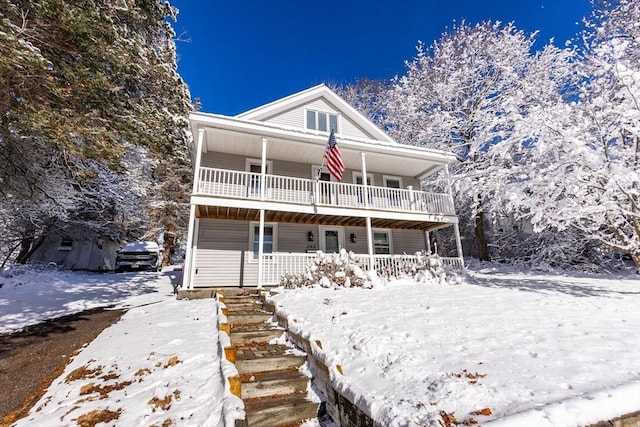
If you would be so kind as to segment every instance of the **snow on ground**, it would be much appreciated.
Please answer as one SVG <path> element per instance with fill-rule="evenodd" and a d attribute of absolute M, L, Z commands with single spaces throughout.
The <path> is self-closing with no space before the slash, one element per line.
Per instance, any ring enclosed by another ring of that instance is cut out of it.
<path fill-rule="evenodd" d="M 11 277 L 0 276 L 0 325 L 3 332 L 11 331 L 42 320 L 101 306 L 111 305 L 128 310 L 119 322 L 105 330 L 73 359 L 60 377 L 55 380 L 27 417 L 17 422 L 16 426 L 65 426 L 90 425 L 99 419 L 108 423 L 99 425 L 135 426 L 139 425 L 212 426 L 223 425 L 223 405 L 230 405 L 232 414 L 234 406 L 242 405 L 237 398 L 226 394 L 220 371 L 219 346 L 215 300 L 176 300 L 172 285 L 178 272 L 117 274 L 91 274 L 39 269 L 34 271 L 23 270 Z"/>
<path fill-rule="evenodd" d="M 43 266 L 16 266 L 0 274 L 0 333 L 12 332 L 45 320 L 98 307 L 113 306 L 122 307 L 164 300 L 172 296 L 171 280 L 177 276 L 178 271 L 165 271 L 162 275 L 146 273 L 129 273 L 125 274 L 72 272 Z"/>
<path fill-rule="evenodd" d="M 321 342 L 325 359 L 342 366 L 344 376 L 331 371 L 340 389 L 385 426 L 437 425 L 446 416 L 453 416 L 460 422 L 473 418 L 484 425 L 509 426 L 567 426 L 580 425 L 640 410 L 640 280 L 631 275 L 620 277 L 521 273 L 480 270 L 465 277 L 457 284 L 417 284 L 404 279 L 371 289 L 303 289 L 287 291 L 275 297 L 279 308 L 290 316 L 289 326 Z M 212 300 L 177 301 L 171 291 L 177 272 L 116 274 L 86 274 L 44 269 L 29 269 L 0 274 L 0 331 L 9 332 L 43 320 L 99 306 L 113 305 L 130 309 L 119 322 L 104 331 L 75 357 L 26 418 L 16 426 L 71 426 L 90 417 L 116 418 L 104 425 L 161 425 L 169 420 L 176 426 L 217 426 L 237 412 L 240 402 L 226 392 L 220 373 L 220 350 L 216 322 L 216 302 Z"/>
<path fill-rule="evenodd" d="M 288 315 L 290 328 L 321 342 L 321 356 L 333 366 L 332 375 L 343 393 L 384 426 L 435 425 L 451 414 L 459 422 L 473 419 L 484 425 L 515 426 L 565 426 L 582 425 L 640 410 L 640 281 L 636 275 L 617 278 L 609 276 L 568 276 L 548 274 L 499 273 L 487 271 L 472 273 L 458 284 L 417 284 L 408 280 L 396 281 L 371 290 L 356 288 L 336 290 L 322 288 L 287 290 L 274 297 L 280 311 Z M 335 365 L 340 365 L 344 375 L 338 372 Z"/>

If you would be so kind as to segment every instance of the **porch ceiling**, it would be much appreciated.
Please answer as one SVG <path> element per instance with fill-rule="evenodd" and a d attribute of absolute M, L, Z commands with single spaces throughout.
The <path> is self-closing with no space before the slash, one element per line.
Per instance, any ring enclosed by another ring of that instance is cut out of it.
<path fill-rule="evenodd" d="M 327 141 L 326 135 L 303 132 L 268 132 L 269 128 L 264 129 L 259 127 L 242 131 L 209 127 L 203 127 L 205 134 L 203 145 L 203 152 L 220 152 L 260 159 L 262 147 L 261 141 L 263 137 L 267 137 L 267 159 L 318 165 L 322 163 Z M 361 141 L 348 140 L 337 135 L 338 143 L 347 169 L 358 170 L 362 169 L 361 153 L 366 152 L 367 171 L 402 176 L 422 177 L 440 169 L 451 160 L 429 150 L 415 151 L 415 147 L 384 144 L 371 144 Z"/>
<path fill-rule="evenodd" d="M 298 213 L 294 212 L 280 211 L 265 211 L 265 222 L 293 223 L 300 224 L 327 225 L 341 226 L 364 227 L 366 226 L 365 218 L 359 217 Z M 196 217 L 200 218 L 251 221 L 259 221 L 259 209 L 234 208 L 230 207 L 198 205 L 196 211 Z M 372 227 L 377 228 L 412 229 L 425 231 L 442 227 L 443 223 L 439 222 L 409 221 L 401 221 L 394 219 L 372 218 Z"/>

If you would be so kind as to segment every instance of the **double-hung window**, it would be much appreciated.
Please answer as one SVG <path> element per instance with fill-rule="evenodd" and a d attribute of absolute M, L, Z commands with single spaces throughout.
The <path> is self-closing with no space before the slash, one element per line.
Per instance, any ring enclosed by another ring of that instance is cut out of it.
<path fill-rule="evenodd" d="M 276 249 L 276 224 L 268 223 L 270 224 L 265 223 L 264 229 L 263 254 L 269 254 L 273 253 Z M 251 246 L 254 256 L 257 257 L 259 252 L 259 223 L 253 222 L 251 224 Z"/>
<path fill-rule="evenodd" d="M 373 238 L 374 254 L 391 254 L 390 232 L 381 230 L 373 230 Z"/>
<path fill-rule="evenodd" d="M 306 110 L 306 128 L 309 129 L 322 131 L 327 132 L 334 129 L 334 132 L 338 132 L 338 116 L 335 114 L 314 110 Z"/>

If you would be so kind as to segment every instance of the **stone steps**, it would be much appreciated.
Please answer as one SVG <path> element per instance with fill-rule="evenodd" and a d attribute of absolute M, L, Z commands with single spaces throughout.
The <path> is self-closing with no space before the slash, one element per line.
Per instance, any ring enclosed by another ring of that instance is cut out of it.
<path fill-rule="evenodd" d="M 281 337 L 284 331 L 283 329 L 270 329 L 244 332 L 240 332 L 233 328 L 230 333 L 231 343 L 233 346 L 238 345 L 247 345 L 252 344 L 256 345 L 266 343 L 274 339 Z"/>
<path fill-rule="evenodd" d="M 236 427 L 271 427 L 299 425 L 302 421 L 312 418 L 316 418 L 319 404 L 308 400 L 303 396 L 294 395 L 292 396 L 278 397 L 263 399 L 259 399 L 245 402 L 246 419 L 240 423 L 236 423 Z"/>
<path fill-rule="evenodd" d="M 282 327 L 268 323 L 274 313 L 267 311 L 270 307 L 264 307 L 257 292 L 251 293 L 237 290 L 225 289 L 218 292 L 218 299 L 227 306 L 221 310 L 227 318 L 227 323 L 221 324 L 219 328 L 229 334 L 231 346 L 224 349 L 226 358 L 235 364 L 238 375 L 228 378 L 232 393 L 241 398 L 245 405 L 245 419 L 236 421 L 236 427 L 270 427 L 298 425 L 308 418 L 316 418 L 320 404 L 307 399 L 307 394 L 310 378 L 300 372 L 299 368 L 306 362 L 306 354 L 289 346 L 280 344 L 269 344 L 272 340 L 280 338 L 285 331 Z"/>

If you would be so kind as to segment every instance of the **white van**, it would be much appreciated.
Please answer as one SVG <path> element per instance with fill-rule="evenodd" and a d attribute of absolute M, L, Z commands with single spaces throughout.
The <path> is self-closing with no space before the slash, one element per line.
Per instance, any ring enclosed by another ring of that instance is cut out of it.
<path fill-rule="evenodd" d="M 115 272 L 145 270 L 160 271 L 162 267 L 162 254 L 163 250 L 156 242 L 150 241 L 137 241 L 128 244 L 118 251 L 115 264 Z"/>

